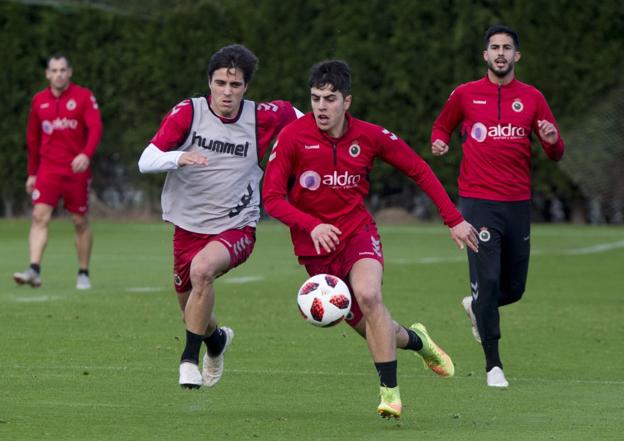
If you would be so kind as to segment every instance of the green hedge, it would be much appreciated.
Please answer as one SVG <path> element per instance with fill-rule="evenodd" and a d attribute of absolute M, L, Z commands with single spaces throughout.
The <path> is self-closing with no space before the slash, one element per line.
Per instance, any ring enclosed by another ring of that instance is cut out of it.
<path fill-rule="evenodd" d="M 326 58 L 342 58 L 350 63 L 354 71 L 354 115 L 381 124 L 400 135 L 430 162 L 451 194 L 455 197 L 459 144 L 456 137 L 449 157 L 432 160 L 428 143 L 431 125 L 452 89 L 458 84 L 481 76 L 486 72 L 481 55 L 483 31 L 491 24 L 503 22 L 520 31 L 523 58 L 517 67 L 518 78 L 543 90 L 565 135 L 591 104 L 622 83 L 624 10 L 619 0 L 588 2 L 559 0 L 550 2 L 516 1 L 406 1 L 357 0 L 333 1 L 233 0 L 218 2 L 207 1 L 147 2 L 145 11 L 124 8 L 123 2 L 99 2 L 97 8 L 82 6 L 48 7 L 9 2 L 0 3 L 1 60 L 5 61 L 0 86 L 6 95 L 0 111 L 0 141 L 2 214 L 19 213 L 26 205 L 23 188 L 26 175 L 25 126 L 31 96 L 46 85 L 43 73 L 45 58 L 54 51 L 66 52 L 74 66 L 74 80 L 92 89 L 99 100 L 105 125 L 104 137 L 95 161 L 94 189 L 99 192 L 114 184 L 142 188 L 153 202 L 157 200 L 162 176 L 138 176 L 135 163 L 166 112 L 182 98 L 207 91 L 206 66 L 210 54 L 225 43 L 240 42 L 254 50 L 260 58 L 260 68 L 248 94 L 251 99 L 289 99 L 302 110 L 308 111 L 307 71 L 313 63 Z M 535 145 L 535 190 L 571 199 L 580 191 L 558 167 L 551 165 Z M 381 166 L 375 171 L 373 189 L 379 195 L 399 194 L 408 202 L 417 189 L 387 166 Z"/>

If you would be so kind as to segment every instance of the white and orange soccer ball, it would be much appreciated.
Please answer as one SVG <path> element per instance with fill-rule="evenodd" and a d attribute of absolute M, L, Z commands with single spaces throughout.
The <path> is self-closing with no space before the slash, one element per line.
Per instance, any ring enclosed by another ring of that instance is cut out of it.
<path fill-rule="evenodd" d="M 318 274 L 307 279 L 298 291 L 297 296 L 297 301 L 300 312 L 303 317 L 308 323 L 321 327 L 327 327 L 335 325 L 345 319 L 350 311 L 351 305 L 351 295 L 346 283 L 339 278 L 335 276 L 327 274 Z"/>

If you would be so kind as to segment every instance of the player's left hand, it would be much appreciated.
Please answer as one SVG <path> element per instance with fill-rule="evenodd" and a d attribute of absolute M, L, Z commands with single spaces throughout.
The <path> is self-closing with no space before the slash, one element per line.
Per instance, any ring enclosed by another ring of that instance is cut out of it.
<path fill-rule="evenodd" d="M 464 220 L 460 223 L 450 229 L 451 238 L 453 239 L 460 249 L 464 249 L 464 245 L 468 246 L 473 252 L 478 252 L 478 240 L 477 231 L 471 224 Z"/>
<path fill-rule="evenodd" d="M 557 129 L 554 124 L 546 120 L 538 120 L 538 125 L 540 137 L 545 141 L 550 144 L 555 144 L 558 139 L 558 133 Z"/>
<path fill-rule="evenodd" d="M 85 154 L 84 153 L 80 153 L 73 159 L 71 164 L 72 170 L 75 173 L 80 173 L 85 171 L 89 167 L 90 161 L 89 157 Z"/>

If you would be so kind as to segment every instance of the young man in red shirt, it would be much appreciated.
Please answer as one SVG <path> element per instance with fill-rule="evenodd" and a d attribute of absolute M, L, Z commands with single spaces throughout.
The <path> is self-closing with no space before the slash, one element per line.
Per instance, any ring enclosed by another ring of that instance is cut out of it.
<path fill-rule="evenodd" d="M 407 329 L 394 322 L 382 299 L 383 252 L 381 242 L 374 219 L 365 206 L 364 200 L 370 189 L 369 175 L 376 157 L 394 166 L 415 181 L 435 202 L 453 238 L 460 247 L 466 245 L 477 251 L 476 232 L 455 208 L 442 186 L 427 164 L 401 139 L 384 128 L 352 117 L 348 112 L 351 102 L 351 70 L 345 62 L 335 60 L 322 62 L 312 67 L 309 81 L 312 111 L 286 127 L 280 134 L 270 155 L 263 186 L 263 198 L 266 211 L 290 227 L 295 253 L 310 275 L 328 273 L 338 276 L 349 284 L 354 297 L 350 316 L 347 321 L 366 340 L 380 379 L 381 401 L 376 411 L 383 417 L 401 417 L 402 406 L 397 379 L 396 347 L 417 351 L 431 369 L 439 375 L 448 377 L 454 375 L 454 366 L 449 356 L 432 341 L 423 325 L 417 322 Z"/>
<path fill-rule="evenodd" d="M 27 193 L 31 195 L 33 204 L 32 221 L 29 237 L 29 248 L 30 266 L 26 271 L 12 274 L 16 283 L 39 287 L 41 283 L 41 263 L 48 236 L 48 224 L 59 199 L 63 198 L 64 206 L 71 214 L 75 229 L 75 240 L 79 266 L 76 289 L 89 289 L 91 285 L 88 272 L 93 239 L 87 215 L 89 186 L 91 179 L 90 163 L 102 135 L 102 123 L 97 103 L 94 96 L 90 90 L 70 82 L 72 71 L 69 61 L 64 55 L 54 55 L 48 59 L 46 71 L 49 87 L 38 93 L 33 98 L 27 126 L 28 166 L 28 175 L 25 187 Z"/>
<path fill-rule="evenodd" d="M 215 293 L 214 281 L 223 274 L 245 262 L 251 254 L 255 243 L 255 228 L 260 215 L 259 183 L 262 176 L 261 161 L 271 141 L 284 126 L 296 118 L 299 112 L 287 101 L 257 103 L 243 99 L 259 60 L 250 50 L 240 45 L 230 45 L 220 49 L 211 56 L 208 67 L 209 96 L 186 99 L 175 106 L 165 117 L 158 131 L 138 160 L 141 173 L 167 172 L 161 199 L 164 220 L 175 225 L 173 240 L 174 258 L 174 283 L 186 326 L 186 343 L 179 364 L 179 384 L 184 388 L 212 387 L 222 378 L 225 353 L 235 334 L 229 327 L 219 327 L 214 312 Z M 202 341 L 206 346 L 201 373 L 198 366 Z"/>
<path fill-rule="evenodd" d="M 520 59 L 518 35 L 513 29 L 498 25 L 486 30 L 483 56 L 489 70 L 484 78 L 458 86 L 452 93 L 434 124 L 431 137 L 433 155 L 440 156 L 447 153 L 451 133 L 460 123 L 463 155 L 458 179 L 461 211 L 465 218 L 479 230 L 480 250 L 478 254 L 468 250 L 470 281 L 472 296 L 463 297 L 462 304 L 471 321 L 474 338 L 482 344 L 486 360 L 487 384 L 492 387 L 508 387 L 499 353 L 500 328 L 498 307 L 519 301 L 523 294 L 527 278 L 530 250 L 530 211 L 531 133 L 536 133 L 548 157 L 554 161 L 560 160 L 564 152 L 564 145 L 554 118 L 545 98 L 536 88 L 515 79 L 514 66 Z"/>

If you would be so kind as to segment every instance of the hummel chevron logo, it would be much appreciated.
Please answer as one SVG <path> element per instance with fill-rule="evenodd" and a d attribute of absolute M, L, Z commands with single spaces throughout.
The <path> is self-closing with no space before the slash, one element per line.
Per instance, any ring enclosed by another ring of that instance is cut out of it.
<path fill-rule="evenodd" d="M 471 282 L 470 285 L 471 285 L 472 297 L 476 300 L 478 297 L 478 282 Z"/>
<path fill-rule="evenodd" d="M 262 111 L 270 111 L 277 112 L 278 108 L 278 107 L 276 104 L 272 103 L 261 103 L 257 105 L 257 110 Z"/>
<path fill-rule="evenodd" d="M 383 129 L 382 133 L 389 136 L 391 140 L 395 141 L 395 140 L 399 139 L 398 138 L 395 134 L 391 132 L 386 129 Z"/>

